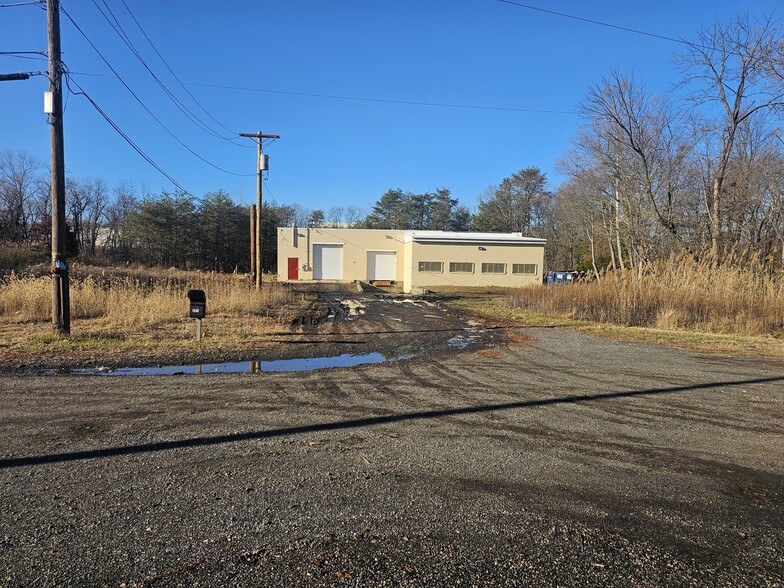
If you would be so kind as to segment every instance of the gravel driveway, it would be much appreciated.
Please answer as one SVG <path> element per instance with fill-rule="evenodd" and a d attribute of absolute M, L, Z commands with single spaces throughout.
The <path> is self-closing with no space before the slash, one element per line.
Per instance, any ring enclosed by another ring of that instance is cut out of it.
<path fill-rule="evenodd" d="M 0 375 L 0 586 L 427 586 L 783 586 L 784 570 L 784 362 L 771 360 L 702 356 L 661 347 L 605 340 L 558 329 L 519 328 L 462 346 L 447 344 L 457 328 L 474 337 L 477 329 L 435 306 L 409 304 L 417 313 L 380 323 L 361 315 L 342 321 L 341 333 L 405 343 L 404 330 L 417 331 L 428 313 L 427 329 L 445 328 L 428 354 L 397 362 L 296 373 L 145 377 Z M 334 326 L 322 325 L 313 333 L 335 333 Z M 387 300 L 367 300 L 368 305 L 394 304 Z"/>

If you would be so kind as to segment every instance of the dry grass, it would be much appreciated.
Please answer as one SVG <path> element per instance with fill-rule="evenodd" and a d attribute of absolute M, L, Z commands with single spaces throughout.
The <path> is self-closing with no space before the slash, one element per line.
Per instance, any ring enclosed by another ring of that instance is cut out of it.
<path fill-rule="evenodd" d="M 96 319 L 106 330 L 148 327 L 178 321 L 187 316 L 187 289 L 203 289 L 207 297 L 207 306 L 210 316 L 226 316 L 233 315 L 262 316 L 274 321 L 283 321 L 291 319 L 284 309 L 292 302 L 289 292 L 278 283 L 266 283 L 260 293 L 243 276 L 196 272 L 127 271 L 112 274 L 105 271 L 86 271 L 82 269 L 74 272 L 70 290 L 72 320 Z M 49 322 L 51 305 L 51 278 L 44 276 L 12 274 L 0 280 L 0 320 L 20 323 Z"/>
<path fill-rule="evenodd" d="M 696 261 L 689 257 L 683 256 L 656 263 L 640 276 L 635 270 L 604 275 L 600 281 L 562 286 L 538 287 L 522 289 L 509 298 L 509 307 L 550 316 L 632 327 L 648 327 L 667 330 L 680 329 L 711 333 L 781 336 L 784 332 L 784 275 L 772 271 L 761 260 L 753 260 L 741 266 L 728 264 L 716 266 L 708 261 Z"/>
<path fill-rule="evenodd" d="M 261 349 L 270 346 L 270 336 L 289 329 L 289 324 L 309 302 L 302 297 L 293 298 L 289 289 L 274 281 L 265 281 L 262 291 L 258 292 L 245 276 L 142 268 L 106 269 L 81 266 L 72 267 L 71 293 L 72 333 L 71 337 L 60 337 L 53 333 L 51 323 L 51 279 L 43 266 L 36 268 L 37 274 L 20 275 L 12 274 L 0 279 L 0 363 L 10 365 L 46 364 L 56 362 L 74 365 L 101 362 L 126 363 L 130 360 L 155 362 L 164 357 L 197 352 L 218 354 Z M 187 289 L 203 289 L 207 297 L 207 317 L 204 322 L 203 341 L 196 345 L 194 320 L 188 318 Z"/>

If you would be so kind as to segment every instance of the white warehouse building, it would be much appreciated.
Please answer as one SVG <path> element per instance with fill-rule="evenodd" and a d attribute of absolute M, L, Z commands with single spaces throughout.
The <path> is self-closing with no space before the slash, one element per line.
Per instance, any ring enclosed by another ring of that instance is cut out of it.
<path fill-rule="evenodd" d="M 542 283 L 542 274 L 545 240 L 524 236 L 520 233 L 494 233 L 364 229 L 306 228 L 288 227 L 277 230 L 279 282 L 326 281 L 349 282 L 356 281 L 397 283 L 407 293 L 416 293 L 428 288 L 448 286 L 465 287 L 493 286 L 516 287 Z"/>

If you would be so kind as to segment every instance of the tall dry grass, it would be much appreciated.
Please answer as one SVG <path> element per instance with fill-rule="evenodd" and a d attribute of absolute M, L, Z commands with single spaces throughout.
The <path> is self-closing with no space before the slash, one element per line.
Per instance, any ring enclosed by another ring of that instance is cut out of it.
<path fill-rule="evenodd" d="M 240 276 L 212 273 L 173 272 L 169 275 L 162 271 L 150 272 L 134 271 L 116 275 L 102 273 L 88 274 L 83 271 L 75 272 L 70 289 L 72 319 L 102 319 L 107 325 L 126 326 L 145 326 L 179 320 L 187 316 L 188 305 L 186 294 L 189 289 L 202 289 L 206 292 L 208 314 L 213 315 L 258 315 L 276 318 L 286 318 L 281 310 L 292 301 L 288 290 L 277 283 L 267 283 L 260 293 Z M 12 274 L 0 280 L 0 317 L 16 322 L 50 321 L 52 293 L 51 277 Z"/>
<path fill-rule="evenodd" d="M 27 267 L 36 263 L 45 263 L 49 258 L 48 250 L 42 247 L 35 247 L 31 245 L 26 245 L 6 243 L 0 243 L 0 275 L 14 271 L 18 271 L 22 268 Z"/>
<path fill-rule="evenodd" d="M 510 306 L 539 313 L 620 325 L 742 334 L 781 334 L 784 330 L 784 276 L 781 271 L 775 272 L 762 260 L 754 258 L 742 264 L 715 264 L 708 260 L 698 261 L 685 255 L 654 263 L 643 273 L 630 270 L 605 274 L 598 281 L 562 286 L 524 289 L 512 296 Z"/>

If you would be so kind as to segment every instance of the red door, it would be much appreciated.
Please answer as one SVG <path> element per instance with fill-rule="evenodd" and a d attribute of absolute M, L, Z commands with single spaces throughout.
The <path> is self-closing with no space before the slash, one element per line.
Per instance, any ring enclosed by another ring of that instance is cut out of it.
<path fill-rule="evenodd" d="M 291 256 L 288 260 L 288 280 L 298 280 L 298 258 L 291 258 Z"/>

